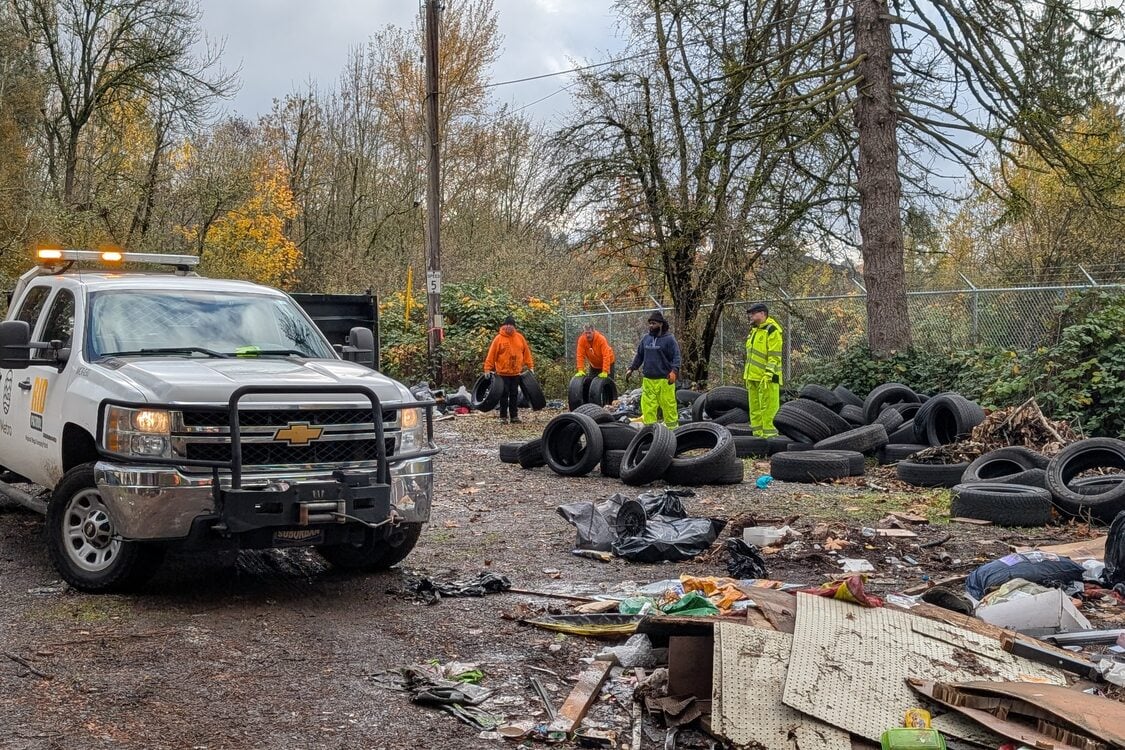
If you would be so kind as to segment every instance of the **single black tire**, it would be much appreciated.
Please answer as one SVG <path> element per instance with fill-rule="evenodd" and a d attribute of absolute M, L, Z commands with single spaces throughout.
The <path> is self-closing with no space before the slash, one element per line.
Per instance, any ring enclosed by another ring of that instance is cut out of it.
<path fill-rule="evenodd" d="M 499 457 L 501 462 L 511 464 L 519 464 L 518 449 L 524 444 L 520 442 L 508 442 L 500 444 L 499 451 Z"/>
<path fill-rule="evenodd" d="M 711 483 L 715 485 L 728 485 L 739 484 L 743 482 L 745 477 L 745 466 L 741 460 L 734 460 L 721 470 L 714 478 Z"/>
<path fill-rule="evenodd" d="M 619 451 L 624 451 L 636 435 L 637 430 L 626 424 L 614 422 L 598 424 L 602 434 L 603 446 L 603 450 L 607 451 L 612 450 Z"/>
<path fill-rule="evenodd" d="M 1046 489 L 1023 485 L 980 482 L 970 482 L 956 485 L 952 489 L 953 498 L 951 509 L 951 516 L 985 520 L 1001 526 L 1043 526 L 1051 520 L 1051 495 Z"/>
<path fill-rule="evenodd" d="M 815 443 L 838 433 L 847 431 L 851 426 L 841 417 L 830 409 L 814 401 L 803 399 L 798 399 L 781 405 L 773 420 L 775 427 L 782 433 L 799 442 Z"/>
<path fill-rule="evenodd" d="M 743 424 L 748 423 L 750 416 L 746 410 L 742 408 L 736 408 L 727 411 L 714 418 L 713 423 L 726 426 L 732 424 Z"/>
<path fill-rule="evenodd" d="M 963 483 L 998 481 L 1010 476 L 1035 468 L 1044 469 L 1048 463 L 1048 459 L 1043 455 L 1022 446 L 1011 446 L 987 452 L 970 463 L 963 477 Z"/>
<path fill-rule="evenodd" d="M 370 572 L 386 570 L 405 559 L 417 544 L 424 524 L 416 523 L 400 523 L 394 526 L 365 530 L 363 542 L 356 544 L 346 544 L 322 545 L 317 548 L 322 557 L 335 567 L 339 569 Z"/>
<path fill-rule="evenodd" d="M 733 434 L 733 440 L 735 445 L 736 457 L 741 458 L 748 457 L 763 458 L 768 456 L 769 446 L 767 439 L 750 435 L 743 435 Z"/>
<path fill-rule="evenodd" d="M 888 444 L 888 438 L 887 431 L 883 425 L 878 423 L 855 428 L 830 437 L 815 444 L 815 450 L 846 450 L 861 453 L 870 453 L 883 446 Z"/>
<path fill-rule="evenodd" d="M 567 398 L 568 402 L 568 407 L 571 411 L 575 411 L 580 406 L 587 402 L 589 382 L 588 378 L 580 375 L 576 375 L 569 381 Z"/>
<path fill-rule="evenodd" d="M 753 436 L 754 434 L 753 428 L 747 423 L 741 423 L 737 424 L 726 424 L 724 425 L 733 436 Z"/>
<path fill-rule="evenodd" d="M 962 462 L 951 464 L 939 464 L 919 463 L 905 460 L 899 462 L 896 467 L 896 473 L 899 479 L 909 484 L 922 487 L 946 487 L 950 488 L 960 483 L 965 470 L 968 466 L 968 462 Z"/>
<path fill-rule="evenodd" d="M 862 408 L 865 401 L 846 386 L 841 384 L 836 386 L 832 391 L 845 405 L 851 405 Z"/>
<path fill-rule="evenodd" d="M 1073 480 L 1068 486 L 1076 492 L 1086 495 L 1097 495 L 1114 488 L 1119 485 L 1125 482 L 1125 474 L 1110 474 L 1112 475 L 1091 476 Z"/>
<path fill-rule="evenodd" d="M 980 406 L 957 394 L 948 394 L 936 398 L 926 403 L 930 408 L 926 422 L 926 432 L 927 442 L 932 446 L 949 444 L 970 435 L 974 427 L 984 421 L 986 414 Z"/>
<path fill-rule="evenodd" d="M 624 483 L 634 487 L 650 483 L 664 476 L 676 453 L 677 440 L 674 432 L 660 422 L 642 427 L 625 450 L 621 467 L 621 478 Z"/>
<path fill-rule="evenodd" d="M 590 381 L 587 392 L 587 403 L 593 404 L 605 407 L 618 399 L 618 391 L 616 383 L 612 378 L 593 377 Z"/>
<path fill-rule="evenodd" d="M 842 478 L 852 475 L 852 466 L 849 458 L 838 453 L 812 450 L 800 452 L 781 452 L 773 455 L 770 460 L 770 474 L 776 480 L 806 483 Z"/>
<path fill-rule="evenodd" d="M 1110 468 L 1125 469 L 1125 441 L 1112 438 L 1091 438 L 1073 443 L 1065 448 L 1050 460 L 1047 469 L 1047 488 L 1053 496 L 1056 507 L 1068 515 L 1110 523 L 1119 511 L 1125 510 L 1125 482 L 1117 483 L 1106 482 L 1099 484 L 1085 482 L 1079 486 L 1081 490 L 1070 486 L 1079 475 L 1089 470 Z M 1100 493 L 1092 491 L 1104 487 Z"/>
<path fill-rule="evenodd" d="M 899 428 L 905 421 L 902 414 L 895 407 L 891 407 L 883 409 L 872 424 L 878 424 L 883 426 L 886 430 L 888 434 Z"/>
<path fill-rule="evenodd" d="M 707 408 L 712 415 L 716 416 L 732 409 L 747 409 L 749 404 L 749 398 L 747 389 L 740 386 L 720 386 L 707 391 Z"/>
<path fill-rule="evenodd" d="M 885 383 L 872 390 L 865 400 L 864 405 L 865 422 L 870 424 L 875 422 L 884 405 L 903 402 L 915 402 L 919 400 L 917 394 L 907 386 L 897 383 Z"/>
<path fill-rule="evenodd" d="M 537 411 L 545 408 L 547 400 L 543 391 L 534 373 L 530 371 L 526 371 L 520 375 L 520 388 L 526 396 L 530 406 L 533 411 Z"/>
<path fill-rule="evenodd" d="M 913 419 L 908 419 L 898 428 L 892 432 L 889 431 L 888 437 L 891 444 L 921 444 L 916 441 Z"/>
<path fill-rule="evenodd" d="M 846 459 L 848 463 L 849 476 L 862 476 L 865 474 L 866 462 L 864 455 L 856 451 L 838 449 L 818 450 L 814 448 L 818 453 L 829 454 L 837 457 Z"/>
<path fill-rule="evenodd" d="M 736 459 L 733 437 L 723 426 L 708 422 L 702 422 L 680 426 L 674 430 L 676 441 L 675 454 L 664 475 L 665 481 L 674 484 L 693 486 L 712 484 L 729 462 Z M 704 449 L 703 454 L 692 456 L 684 456 L 687 451 Z"/>
<path fill-rule="evenodd" d="M 604 407 L 594 404 L 582 404 L 573 410 L 573 413 L 583 414 L 591 418 L 598 424 L 607 424 L 615 422 L 613 416 L 606 411 Z"/>
<path fill-rule="evenodd" d="M 785 452 L 793 441 L 787 436 L 775 436 L 766 438 L 767 446 L 767 455 L 771 456 L 777 453 Z"/>
<path fill-rule="evenodd" d="M 549 468 L 563 476 L 584 476 L 594 469 L 601 461 L 604 450 L 600 426 L 590 417 L 581 413 L 571 412 L 558 415 L 550 420 L 545 428 L 542 436 L 544 457 Z"/>
<path fill-rule="evenodd" d="M 502 378 L 497 376 L 480 375 L 474 383 L 470 396 L 472 408 L 484 412 L 490 411 L 500 403 L 505 391 L 505 384 Z"/>
<path fill-rule="evenodd" d="M 924 450 L 929 446 L 918 444 L 889 443 L 876 451 L 876 456 L 880 464 L 884 465 L 894 463 L 908 458 L 919 451 Z"/>
<path fill-rule="evenodd" d="M 61 576 L 74 588 L 91 593 L 100 593 L 129 590 L 140 585 L 155 573 L 163 559 L 166 549 L 162 543 L 130 541 L 121 539 L 95 482 L 93 462 L 76 466 L 66 472 L 53 491 L 47 507 L 46 530 L 50 559 Z"/>
<path fill-rule="evenodd" d="M 1032 468 L 1013 474 L 993 479 L 983 480 L 991 483 L 1014 484 L 1045 488 L 1046 490 L 1046 469 Z M 968 480 L 963 479 L 963 483 Z"/>
<path fill-rule="evenodd" d="M 707 420 L 713 416 L 708 414 L 707 409 L 707 394 L 703 393 L 694 400 L 690 407 L 692 422 L 699 422 Z"/>
<path fill-rule="evenodd" d="M 542 467 L 546 465 L 546 461 L 543 451 L 543 443 L 542 438 L 536 438 L 522 444 L 517 450 L 517 458 L 518 462 L 522 468 L 527 469 Z"/>
<path fill-rule="evenodd" d="M 808 384 L 801 388 L 798 394 L 798 398 L 813 400 L 839 413 L 845 402 L 833 391 L 820 385 L 814 384 Z"/>
<path fill-rule="evenodd" d="M 701 392 L 686 388 L 675 390 L 677 405 L 690 407 L 702 394 Z"/>
<path fill-rule="evenodd" d="M 599 466 L 601 474 L 605 477 L 617 479 L 620 477 L 622 462 L 625 450 L 610 449 L 612 450 L 604 450 L 602 459 Z"/>
<path fill-rule="evenodd" d="M 912 417 L 914 429 L 914 434 L 910 441 L 929 445 L 927 435 L 927 427 L 930 413 L 935 405 L 935 400 L 941 396 L 956 395 L 961 395 L 951 391 L 946 391 L 930 397 L 920 402 L 920 408 Z"/>
<path fill-rule="evenodd" d="M 839 413 L 851 426 L 861 426 L 866 424 L 862 407 L 851 404 L 844 404 L 841 408 Z"/>

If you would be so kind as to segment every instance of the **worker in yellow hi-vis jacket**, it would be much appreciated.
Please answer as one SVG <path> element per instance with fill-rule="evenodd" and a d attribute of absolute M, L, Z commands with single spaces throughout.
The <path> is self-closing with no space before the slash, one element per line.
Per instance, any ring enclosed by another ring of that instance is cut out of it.
<path fill-rule="evenodd" d="M 750 317 L 751 328 L 746 341 L 746 362 L 744 370 L 744 381 L 749 394 L 749 406 L 750 422 L 754 436 L 769 437 L 778 435 L 772 422 L 780 404 L 780 389 L 782 382 L 782 358 L 783 336 L 781 325 L 769 315 L 768 307 L 763 303 L 755 303 L 746 309 Z"/>

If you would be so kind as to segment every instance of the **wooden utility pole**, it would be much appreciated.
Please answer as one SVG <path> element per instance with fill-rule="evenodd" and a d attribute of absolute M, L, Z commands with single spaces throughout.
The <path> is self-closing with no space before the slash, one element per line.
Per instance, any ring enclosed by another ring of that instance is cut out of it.
<path fill-rule="evenodd" d="M 875 354 L 883 355 L 909 347 L 911 340 L 904 266 L 904 243 L 901 210 L 901 182 L 898 170 L 897 109 L 893 87 L 891 34 L 886 0 L 853 0 L 856 54 L 861 60 L 858 70 L 862 77 L 856 109 L 855 123 L 858 134 L 858 189 L 860 200 L 859 224 L 866 298 L 868 345 Z"/>
<path fill-rule="evenodd" d="M 440 296 L 442 284 L 440 252 L 440 151 L 439 128 L 439 72 L 438 61 L 440 13 L 442 9 L 441 0 L 427 0 L 425 4 L 425 50 L 426 100 L 425 115 L 428 143 L 426 215 L 427 271 L 426 277 L 427 299 L 427 337 L 433 386 L 442 385 L 442 356 L 441 347 L 444 330 Z"/>

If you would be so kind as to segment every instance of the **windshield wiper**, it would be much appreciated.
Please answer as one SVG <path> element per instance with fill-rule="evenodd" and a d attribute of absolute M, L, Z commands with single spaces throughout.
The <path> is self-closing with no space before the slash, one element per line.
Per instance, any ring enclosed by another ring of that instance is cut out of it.
<path fill-rule="evenodd" d="M 267 349 L 247 348 L 246 350 L 236 351 L 233 356 L 250 358 L 261 356 L 286 356 L 293 355 L 305 358 L 313 358 L 313 355 L 303 351 L 295 349 Z"/>
<path fill-rule="evenodd" d="M 104 353 L 103 357 L 155 354 L 180 354 L 199 353 L 215 358 L 229 358 L 229 355 L 206 348 L 185 346 L 186 347 L 174 347 L 146 348 L 135 350 L 123 351 Z"/>

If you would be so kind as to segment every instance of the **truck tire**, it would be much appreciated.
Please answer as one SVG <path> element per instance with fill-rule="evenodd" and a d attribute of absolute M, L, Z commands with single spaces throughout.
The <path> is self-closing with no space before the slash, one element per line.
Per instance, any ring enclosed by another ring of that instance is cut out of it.
<path fill-rule="evenodd" d="M 961 478 L 968 466 L 968 462 L 962 462 L 951 464 L 932 464 L 907 461 L 900 461 L 896 467 L 896 473 L 899 479 L 911 485 L 925 487 L 944 487 L 951 488 L 961 482 Z"/>
<path fill-rule="evenodd" d="M 544 457 L 549 468 L 561 476 L 586 476 L 601 462 L 604 448 L 600 426 L 590 417 L 579 412 L 562 413 L 551 419 L 546 426 L 542 435 Z"/>
<path fill-rule="evenodd" d="M 546 398 L 538 381 L 534 373 L 528 371 L 520 374 L 520 388 L 526 396 L 529 404 L 533 411 L 537 411 L 543 409 L 546 405 Z"/>
<path fill-rule="evenodd" d="M 401 523 L 386 531 L 382 529 L 365 529 L 363 542 L 355 544 L 344 544 L 322 545 L 317 548 L 322 557 L 333 566 L 344 570 L 365 571 L 371 572 L 385 570 L 402 561 L 413 549 L 419 540 L 423 523 Z"/>
<path fill-rule="evenodd" d="M 639 486 L 653 482 L 662 477 L 668 468 L 676 452 L 676 437 L 672 430 L 660 423 L 654 423 L 643 427 L 635 436 L 624 452 L 621 467 L 621 478 L 624 483 L 633 486 Z"/>
<path fill-rule="evenodd" d="M 618 398 L 618 390 L 615 382 L 612 378 L 608 378 L 593 377 L 587 389 L 587 402 L 593 404 L 604 407 L 610 404 Z"/>
<path fill-rule="evenodd" d="M 86 463 L 73 468 L 65 474 L 53 492 L 47 508 L 46 522 L 49 556 L 62 577 L 74 588 L 93 593 L 128 590 L 142 583 L 155 573 L 165 553 L 165 546 L 161 543 L 128 541 L 120 539 L 95 483 L 93 463 Z"/>
<path fill-rule="evenodd" d="M 1066 514 L 1082 517 L 1089 517 L 1108 524 L 1120 510 L 1125 510 L 1125 483 L 1107 483 L 1084 486 L 1080 489 L 1070 486 L 1086 470 L 1110 468 L 1125 469 L 1125 441 L 1112 438 L 1091 438 L 1072 443 L 1051 459 L 1047 468 L 1047 488 L 1054 498 L 1055 505 Z"/>
<path fill-rule="evenodd" d="M 1041 526 L 1050 522 L 1051 494 L 1043 488 L 1012 484 L 970 482 L 956 485 L 952 489 L 953 497 L 951 511 L 952 517 L 963 517 L 989 521 L 1002 526 Z"/>

